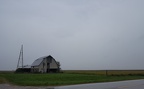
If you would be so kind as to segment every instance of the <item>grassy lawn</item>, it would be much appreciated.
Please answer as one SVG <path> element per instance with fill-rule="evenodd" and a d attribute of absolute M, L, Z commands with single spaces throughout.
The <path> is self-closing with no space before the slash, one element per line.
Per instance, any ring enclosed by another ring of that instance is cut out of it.
<path fill-rule="evenodd" d="M 84 73 L 80 73 L 72 72 L 74 73 L 68 72 L 64 73 L 52 74 L 22 74 L 6 73 L 0 73 L 0 83 L 9 83 L 17 85 L 28 86 L 51 86 L 68 85 L 79 84 L 90 83 L 105 82 L 116 81 L 127 80 L 140 79 L 144 79 L 144 75 L 114 75 L 116 76 L 112 75 L 107 76 L 105 75 L 100 75 L 94 74 L 90 72 L 91 73 L 86 72 Z"/>

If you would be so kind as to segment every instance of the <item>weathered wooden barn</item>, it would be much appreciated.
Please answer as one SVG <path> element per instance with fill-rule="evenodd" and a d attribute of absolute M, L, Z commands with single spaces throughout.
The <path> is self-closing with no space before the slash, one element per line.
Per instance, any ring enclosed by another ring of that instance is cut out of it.
<path fill-rule="evenodd" d="M 55 60 L 50 54 L 49 56 L 47 56 L 41 57 L 37 59 L 32 63 L 31 68 L 31 72 L 37 73 L 36 72 L 46 73 L 55 72 L 59 72 L 60 70 L 60 63 Z"/>

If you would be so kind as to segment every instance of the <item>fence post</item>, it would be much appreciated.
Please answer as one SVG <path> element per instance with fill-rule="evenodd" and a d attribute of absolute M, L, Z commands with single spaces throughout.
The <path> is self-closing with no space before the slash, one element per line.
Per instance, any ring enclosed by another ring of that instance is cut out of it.
<path fill-rule="evenodd" d="M 108 76 L 108 70 L 106 70 L 106 76 Z"/>

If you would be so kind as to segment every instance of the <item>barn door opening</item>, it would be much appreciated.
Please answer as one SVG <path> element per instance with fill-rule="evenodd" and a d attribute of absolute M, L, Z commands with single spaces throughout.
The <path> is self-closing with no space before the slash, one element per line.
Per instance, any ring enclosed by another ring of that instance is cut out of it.
<path fill-rule="evenodd" d="M 47 73 L 51 72 L 50 71 L 50 63 L 47 63 Z"/>

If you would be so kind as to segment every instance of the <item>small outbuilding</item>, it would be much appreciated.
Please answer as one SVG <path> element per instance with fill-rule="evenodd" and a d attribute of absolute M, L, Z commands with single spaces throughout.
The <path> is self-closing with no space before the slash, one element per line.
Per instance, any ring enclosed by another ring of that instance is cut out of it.
<path fill-rule="evenodd" d="M 37 73 L 35 72 L 39 73 L 37 72 L 46 73 L 55 72 L 59 72 L 60 70 L 60 63 L 55 60 L 50 54 L 49 56 L 47 56 L 41 57 L 37 59 L 32 63 L 31 68 L 31 72 Z"/>
<path fill-rule="evenodd" d="M 30 73 L 31 71 L 31 66 L 29 65 L 25 65 L 22 67 L 18 67 L 15 72 L 16 73 Z"/>

